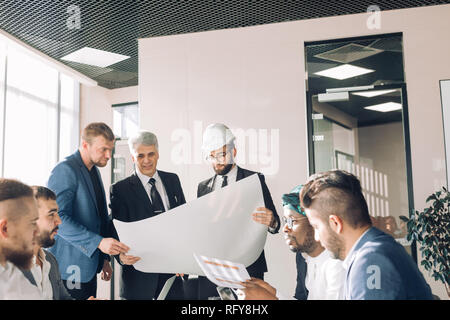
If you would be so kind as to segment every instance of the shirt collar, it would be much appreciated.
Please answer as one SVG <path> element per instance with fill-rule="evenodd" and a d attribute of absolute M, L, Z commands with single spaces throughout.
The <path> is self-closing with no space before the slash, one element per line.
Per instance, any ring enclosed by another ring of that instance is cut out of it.
<path fill-rule="evenodd" d="M 148 176 L 143 174 L 140 172 L 138 167 L 136 165 L 136 173 L 141 182 L 144 186 L 147 185 L 150 179 L 153 178 L 157 181 L 159 181 L 160 180 L 159 175 L 157 169 L 155 172 L 153 176 L 151 177 Z"/>
<path fill-rule="evenodd" d="M 237 176 L 237 171 L 238 171 L 236 163 L 234 166 L 227 174 L 223 175 L 218 175 L 223 179 L 224 176 L 227 176 L 228 178 L 228 182 L 233 181 L 235 181 Z"/>
<path fill-rule="evenodd" d="M 344 260 L 342 264 L 345 269 L 348 269 L 349 265 L 350 265 L 352 260 L 355 253 L 355 250 L 357 246 L 361 240 L 371 228 L 368 228 L 358 239 L 354 244 Z"/>

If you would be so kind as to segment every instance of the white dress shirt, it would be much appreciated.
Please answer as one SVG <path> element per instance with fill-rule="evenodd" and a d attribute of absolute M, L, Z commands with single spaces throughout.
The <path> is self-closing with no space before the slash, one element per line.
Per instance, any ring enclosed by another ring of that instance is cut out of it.
<path fill-rule="evenodd" d="M 306 254 L 302 254 L 307 264 L 307 274 L 305 280 L 305 285 L 309 292 L 307 300 L 335 300 L 342 299 L 341 294 L 342 289 L 345 279 L 345 270 L 340 260 L 332 258 L 332 254 L 328 250 L 324 250 L 322 253 L 315 257 L 312 257 Z"/>
<path fill-rule="evenodd" d="M 308 290 L 308 300 L 338 300 L 343 299 L 342 293 L 342 289 L 345 278 L 345 270 L 342 265 L 342 261 L 332 258 L 331 252 L 325 250 L 316 257 L 312 257 L 306 254 L 302 253 L 303 258 L 304 257 L 307 264 L 307 272 L 305 280 L 305 285 Z M 280 300 L 292 300 L 295 299 L 291 297 L 287 298 L 277 290 L 276 297 Z"/>
<path fill-rule="evenodd" d="M 33 256 L 33 264 L 30 270 L 37 284 L 37 288 L 41 291 L 44 300 L 53 300 L 53 291 L 49 276 L 51 266 L 49 262 L 45 258 L 45 254 L 42 248 L 38 251 L 38 256 Z M 41 263 L 43 268 L 36 262 L 37 258 Z"/>
<path fill-rule="evenodd" d="M 0 264 L 0 300 L 42 300 L 43 298 L 42 294 L 37 287 L 33 285 L 15 265 L 8 261 L 4 266 Z"/>
<path fill-rule="evenodd" d="M 150 183 L 149 182 L 150 178 L 154 178 L 155 180 L 155 184 L 156 188 L 160 195 L 162 199 L 163 204 L 166 211 L 170 210 L 170 203 L 168 197 L 161 179 L 159 176 L 158 171 L 155 171 L 154 176 L 150 177 L 141 173 L 137 167 L 136 168 L 136 173 L 140 180 L 151 202 L 151 194 L 150 192 L 152 187 Z"/>

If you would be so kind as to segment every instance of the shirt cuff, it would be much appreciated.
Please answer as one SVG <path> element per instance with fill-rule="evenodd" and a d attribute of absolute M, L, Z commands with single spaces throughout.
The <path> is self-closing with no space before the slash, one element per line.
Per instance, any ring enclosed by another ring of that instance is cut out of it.
<path fill-rule="evenodd" d="M 270 227 L 268 229 L 270 233 L 275 233 L 276 230 L 278 226 L 278 222 L 279 221 L 275 220 L 275 225 L 272 227 L 268 226 Z"/>

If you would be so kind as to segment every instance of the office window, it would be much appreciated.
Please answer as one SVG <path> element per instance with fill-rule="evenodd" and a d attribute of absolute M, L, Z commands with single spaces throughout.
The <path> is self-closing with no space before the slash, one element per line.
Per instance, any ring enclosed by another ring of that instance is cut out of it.
<path fill-rule="evenodd" d="M 6 54 L 6 47 L 4 43 L 0 41 L 0 173 L 3 172 L 3 146 L 4 120 L 4 109 L 5 77 Z"/>
<path fill-rule="evenodd" d="M 121 139 L 126 139 L 136 133 L 139 128 L 139 112 L 138 103 L 137 102 L 133 103 L 129 103 L 116 105 L 113 105 L 113 129 L 115 136 Z"/>
<path fill-rule="evenodd" d="M 75 151 L 79 144 L 79 83 L 71 78 L 61 73 L 60 78 L 60 139 L 59 156 L 58 160 L 60 161 Z"/>
<path fill-rule="evenodd" d="M 44 185 L 49 174 L 57 159 L 57 132 L 58 72 L 39 61 L 16 49 L 8 48 L 8 62 L 5 117 L 6 115 L 4 161 L 4 177 L 19 179 L 26 183 Z"/>
<path fill-rule="evenodd" d="M 0 38 L 0 136 L 0 160 L 2 177 L 17 179 L 31 185 L 37 184 L 45 185 L 52 169 L 61 158 L 73 152 L 78 147 L 79 123 L 79 83 L 73 79 L 60 73 L 40 59 L 31 54 L 27 50 L 15 45 L 10 45 Z"/>

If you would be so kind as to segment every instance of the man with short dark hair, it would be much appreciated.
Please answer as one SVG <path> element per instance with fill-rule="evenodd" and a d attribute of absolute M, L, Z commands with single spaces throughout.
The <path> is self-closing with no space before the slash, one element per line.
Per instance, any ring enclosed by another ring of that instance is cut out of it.
<path fill-rule="evenodd" d="M 49 249 L 58 260 L 61 276 L 68 291 L 76 299 L 84 300 L 92 296 L 96 297 L 97 283 L 97 273 L 102 272 L 102 279 L 107 281 L 111 279 L 112 271 L 109 261 L 109 256 L 127 252 L 130 248 L 113 238 L 108 236 L 109 222 L 104 188 L 98 167 L 105 167 L 111 157 L 114 144 L 114 135 L 111 129 L 104 123 L 91 123 L 83 130 L 81 145 L 77 151 L 55 166 L 49 178 L 48 187 L 56 193 L 60 216 L 62 222 L 58 233 L 55 237 L 55 245 Z"/>
<path fill-rule="evenodd" d="M 10 299 L 19 300 L 24 299 L 41 300 L 42 296 L 38 289 L 25 277 L 21 269 L 30 269 L 32 263 L 33 249 L 37 232 L 37 225 L 38 213 L 32 190 L 30 187 L 18 181 L 14 180 L 0 178 L 0 300 Z"/>
<path fill-rule="evenodd" d="M 39 217 L 37 221 L 39 231 L 34 248 L 33 264 L 30 271 L 24 271 L 27 276 L 37 287 L 41 291 L 44 300 L 71 300 L 73 299 L 65 287 L 60 276 L 58 264 L 56 258 L 47 249 L 54 245 L 58 227 L 61 223 L 58 213 L 58 206 L 56 202 L 56 195 L 48 188 L 41 186 L 32 186 L 38 209 Z"/>
<path fill-rule="evenodd" d="M 315 230 L 316 238 L 319 238 L 322 245 L 332 253 L 334 257 L 343 260 L 343 264 L 346 271 L 346 281 L 344 285 L 344 299 L 387 299 L 391 300 L 432 299 L 431 291 L 423 276 L 414 262 L 403 247 L 390 236 L 372 226 L 367 204 L 362 193 L 359 180 L 352 174 L 339 170 L 334 170 L 311 176 L 301 191 L 300 196 L 301 203 L 311 224 Z"/>

